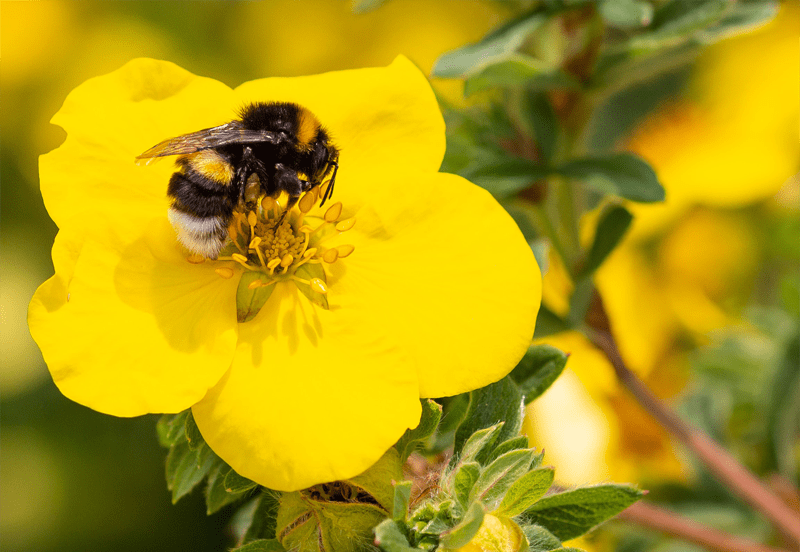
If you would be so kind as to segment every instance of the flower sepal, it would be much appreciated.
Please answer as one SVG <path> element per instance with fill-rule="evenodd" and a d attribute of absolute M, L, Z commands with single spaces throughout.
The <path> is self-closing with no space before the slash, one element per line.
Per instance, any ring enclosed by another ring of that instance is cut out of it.
<path fill-rule="evenodd" d="M 236 296 L 237 320 L 240 323 L 248 322 L 256 316 L 269 299 L 275 288 L 275 284 L 267 285 L 262 285 L 263 281 L 263 274 L 259 272 L 249 271 L 245 271 L 241 276 Z"/>
<path fill-rule="evenodd" d="M 374 527 L 392 511 L 394 496 L 392 482 L 402 479 L 402 464 L 398 453 L 393 447 L 378 462 L 365 472 L 349 480 L 317 485 L 305 490 L 282 494 L 277 515 L 277 539 L 288 550 L 354 552 L 363 550 Z"/>

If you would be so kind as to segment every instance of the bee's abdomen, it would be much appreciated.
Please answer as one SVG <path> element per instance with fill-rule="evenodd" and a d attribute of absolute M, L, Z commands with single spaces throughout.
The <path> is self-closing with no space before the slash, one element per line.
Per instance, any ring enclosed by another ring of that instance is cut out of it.
<path fill-rule="evenodd" d="M 172 174 L 168 188 L 168 194 L 173 202 L 168 214 L 169 219 L 177 233 L 178 240 L 190 251 L 215 259 L 227 240 L 227 228 L 233 212 L 234 204 L 227 188 L 211 181 L 190 170 Z"/>

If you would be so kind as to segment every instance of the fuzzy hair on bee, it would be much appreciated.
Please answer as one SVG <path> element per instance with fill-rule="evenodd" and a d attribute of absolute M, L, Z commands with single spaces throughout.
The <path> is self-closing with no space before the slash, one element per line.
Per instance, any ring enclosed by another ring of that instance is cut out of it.
<path fill-rule="evenodd" d="M 249 104 L 240 109 L 239 118 L 225 124 L 165 140 L 138 156 L 136 160 L 149 162 L 158 158 L 177 155 L 176 168 L 167 186 L 167 194 L 171 201 L 168 217 L 176 231 L 178 240 L 190 251 L 215 260 L 228 239 L 228 227 L 235 211 L 262 195 L 275 198 L 284 192 L 290 197 L 283 216 L 291 209 L 303 193 L 323 183 L 330 176 L 328 185 L 322 197 L 321 206 L 332 196 L 338 165 L 339 151 L 318 119 L 310 110 L 294 103 L 274 102 Z"/>

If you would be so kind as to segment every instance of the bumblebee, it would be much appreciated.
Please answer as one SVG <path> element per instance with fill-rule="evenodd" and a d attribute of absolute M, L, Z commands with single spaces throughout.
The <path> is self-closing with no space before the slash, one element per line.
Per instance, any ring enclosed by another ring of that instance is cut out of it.
<path fill-rule="evenodd" d="M 223 125 L 168 139 L 149 149 L 137 157 L 138 161 L 177 155 L 176 164 L 178 169 L 171 177 L 166 191 L 172 202 L 168 215 L 181 243 L 192 252 L 215 260 L 228 238 L 228 227 L 235 210 L 255 201 L 262 195 L 276 198 L 284 191 L 290 198 L 278 224 L 303 193 L 324 182 L 330 173 L 330 181 L 322 197 L 321 206 L 332 195 L 338 164 L 339 151 L 333 144 L 328 133 L 311 111 L 295 103 L 250 103 L 242 108 L 237 119 Z"/>

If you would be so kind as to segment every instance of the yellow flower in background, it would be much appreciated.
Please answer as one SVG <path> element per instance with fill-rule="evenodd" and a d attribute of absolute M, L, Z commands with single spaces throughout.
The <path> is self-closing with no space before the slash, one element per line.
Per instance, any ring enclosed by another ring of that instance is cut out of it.
<path fill-rule="evenodd" d="M 444 124 L 432 92 L 423 75 L 403 57 L 388 67 L 338 72 L 309 77 L 260 79 L 232 89 L 213 79 L 197 77 L 170 63 L 146 59 L 135 60 L 114 73 L 88 81 L 72 92 L 53 121 L 68 132 L 65 144 L 40 159 L 40 178 L 46 207 L 60 229 L 53 248 L 55 275 L 38 289 L 30 305 L 29 325 L 57 385 L 67 397 L 99 411 L 120 416 L 180 411 L 190 407 L 206 443 L 240 474 L 273 489 L 289 491 L 357 475 L 377 460 L 420 416 L 419 398 L 453 395 L 497 381 L 510 371 L 529 346 L 540 297 L 539 272 L 530 249 L 513 221 L 488 193 L 457 176 L 437 172 L 444 153 Z M 137 167 L 133 158 L 161 140 L 228 122 L 242 105 L 258 101 L 292 101 L 309 109 L 324 123 L 341 152 L 334 199 L 342 209 L 329 220 L 328 210 L 302 202 L 287 219 L 294 233 L 303 235 L 302 216 L 328 227 L 324 249 L 348 250 L 347 258 L 325 259 L 328 310 L 313 304 L 288 277 L 275 284 L 272 295 L 252 321 L 237 323 L 237 288 L 244 269 L 238 261 L 221 260 L 199 263 L 180 246 L 167 218 L 166 185 L 174 168 L 167 162 Z"/>
<path fill-rule="evenodd" d="M 723 207 L 737 207 L 773 196 L 800 167 L 800 144 L 797 139 L 798 99 L 800 92 L 796 69 L 799 63 L 797 41 L 800 30 L 800 11 L 796 2 L 784 2 L 776 19 L 754 32 L 727 39 L 706 49 L 698 59 L 686 98 L 657 112 L 631 135 L 625 148 L 640 155 L 652 164 L 665 188 L 667 199 L 663 204 L 631 205 L 636 217 L 633 230 L 636 235 L 645 237 L 659 231 L 695 204 Z"/>

